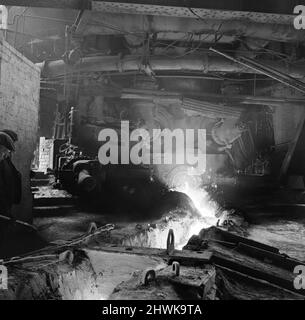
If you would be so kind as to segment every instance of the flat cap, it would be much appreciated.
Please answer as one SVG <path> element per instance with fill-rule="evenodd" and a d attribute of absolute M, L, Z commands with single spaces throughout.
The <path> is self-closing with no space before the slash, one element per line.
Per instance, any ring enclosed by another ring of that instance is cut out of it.
<path fill-rule="evenodd" d="M 10 138 L 14 141 L 12 142 L 16 142 L 18 141 L 18 137 L 17 133 L 11 130 L 7 129 L 3 130 L 0 131 L 3 132 L 10 136 Z"/>
<path fill-rule="evenodd" d="M 5 147 L 9 150 L 11 151 L 15 151 L 15 148 L 14 143 L 10 136 L 7 134 L 3 132 L 0 132 L 0 145 L 4 146 Z"/>

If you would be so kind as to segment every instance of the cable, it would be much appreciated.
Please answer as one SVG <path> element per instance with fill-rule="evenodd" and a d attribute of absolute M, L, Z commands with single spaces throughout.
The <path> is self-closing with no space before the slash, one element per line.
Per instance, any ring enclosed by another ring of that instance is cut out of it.
<path fill-rule="evenodd" d="M 12 218 L 2 215 L 0 215 L 0 219 L 8 221 L 14 223 L 30 228 L 34 230 L 35 231 L 37 231 L 37 228 L 35 226 L 25 222 L 18 220 L 13 220 Z"/>
<path fill-rule="evenodd" d="M 200 37 L 199 43 L 196 48 L 192 49 L 191 51 L 187 51 L 187 52 L 181 55 L 175 56 L 168 55 L 164 55 L 164 56 L 175 59 L 181 58 L 188 55 L 198 51 L 200 50 L 200 46 L 202 45 L 202 41 L 206 40 L 207 38 L 211 36 L 212 35 L 208 35 L 203 39 L 201 39 L 201 34 L 200 36 L 199 39 Z M 163 57 L 163 54 L 162 55 Z"/>
<path fill-rule="evenodd" d="M 194 11 L 191 7 L 187 7 L 188 10 L 195 16 L 201 20 L 204 21 L 204 19 Z"/>
<path fill-rule="evenodd" d="M 17 263 L 21 263 L 29 260 L 44 259 L 44 258 L 49 259 L 59 258 L 59 254 L 47 254 L 35 255 L 49 250 L 54 251 L 56 251 L 63 248 L 67 248 L 73 246 L 78 245 L 99 234 L 112 231 L 115 227 L 115 225 L 111 224 L 107 224 L 107 225 L 100 227 L 90 234 L 86 233 L 86 234 L 76 239 L 68 240 L 67 241 L 63 240 L 62 241 L 63 244 L 59 245 L 52 245 L 33 252 L 31 252 L 26 255 L 25 255 L 18 257 L 13 257 L 7 260 L 3 261 L 3 265 L 13 264 Z M 59 259 L 57 262 L 60 261 Z"/>
<path fill-rule="evenodd" d="M 176 40 L 171 43 L 164 48 L 165 52 L 166 50 L 167 52 L 170 47 L 179 48 L 179 47 L 173 45 L 175 44 L 182 41 L 186 38 L 189 38 L 190 36 L 191 35 L 187 34 L 185 35 L 179 39 Z M 160 42 L 156 42 L 157 45 Z"/>

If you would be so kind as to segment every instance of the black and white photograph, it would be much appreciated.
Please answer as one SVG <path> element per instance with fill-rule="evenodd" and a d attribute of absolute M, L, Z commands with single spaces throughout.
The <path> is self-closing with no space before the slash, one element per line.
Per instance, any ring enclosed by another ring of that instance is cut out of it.
<path fill-rule="evenodd" d="M 226 310 L 222 301 L 233 301 L 305 300 L 305 1 L 298 0 L 0 0 L 0 301 L 9 300 L 95 300 L 98 308 L 97 319 L 132 318 L 151 315 L 194 316 L 207 320 L 213 319 L 213 312 L 205 315 L 205 306 Z"/>

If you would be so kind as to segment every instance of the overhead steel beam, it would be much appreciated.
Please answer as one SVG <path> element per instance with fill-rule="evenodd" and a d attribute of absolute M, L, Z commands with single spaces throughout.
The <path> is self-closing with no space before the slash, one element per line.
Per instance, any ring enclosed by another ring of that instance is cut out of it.
<path fill-rule="evenodd" d="M 205 1 L 203 4 L 202 1 L 189 1 L 185 4 L 181 6 L 181 1 L 167 1 L 163 0 L 159 1 L 150 1 L 144 0 L 132 1 L 128 0 L 124 1 L 112 0 L 113 1 L 97 0 L 93 1 L 89 0 L 29 0 L 1 0 L 0 4 L 10 6 L 42 7 L 47 8 L 54 8 L 83 10 L 87 9 L 103 13 L 128 14 L 138 14 L 142 15 L 190 18 L 203 21 L 207 19 L 220 20 L 238 20 L 250 22 L 274 24 L 287 24 L 291 25 L 294 17 L 293 12 L 293 5 L 279 6 L 277 2 L 275 5 L 264 8 L 264 6 L 249 6 L 238 4 L 235 0 L 230 3 L 227 1 L 223 1 L 219 4 L 213 0 Z"/>
<path fill-rule="evenodd" d="M 269 0 L 262 5 L 261 3 L 253 1 L 227 0 L 225 1 L 205 0 L 204 2 L 201 0 L 189 0 L 187 1 L 175 0 L 104 0 L 1 0 L 0 4 L 11 6 L 42 7 L 76 9 L 84 9 L 84 3 L 87 5 L 91 3 L 95 6 L 100 6 L 101 8 L 112 7 L 119 11 L 126 10 L 149 10 L 147 14 L 152 14 L 158 10 L 161 15 L 163 10 L 174 11 L 179 15 L 179 11 L 189 11 L 189 15 L 196 15 L 197 12 L 200 14 L 200 11 L 196 11 L 195 14 L 191 11 L 201 9 L 225 11 L 230 12 L 231 11 L 250 13 L 264 13 L 284 15 L 291 15 L 295 6 L 299 4 L 297 0 L 286 0 L 281 3 L 277 0 Z M 87 7 L 88 10 L 91 7 Z"/>
<path fill-rule="evenodd" d="M 96 0 L 93 2 L 99 2 L 114 3 L 119 5 L 128 4 L 132 4 L 137 5 L 142 7 L 147 6 L 162 6 L 166 7 L 187 8 L 203 8 L 208 9 L 229 10 L 252 11 L 259 12 L 276 13 L 283 14 L 292 13 L 295 6 L 299 4 L 299 0 L 289 0 L 281 1 L 282 3 L 278 0 L 268 0 L 263 4 L 257 1 L 226 0 L 225 1 L 205 0 L 189 0 L 185 1 L 177 0 L 124 0 L 126 1 L 118 0 Z"/>
<path fill-rule="evenodd" d="M 197 55 L 174 59 L 162 56 L 150 56 L 145 64 L 141 56 L 126 56 L 122 58 L 119 56 L 107 56 L 85 57 L 77 64 L 73 66 L 69 65 L 66 66 L 63 60 L 52 61 L 36 64 L 42 69 L 42 76 L 49 78 L 54 77 L 63 76 L 65 71 L 69 74 L 80 72 L 116 72 L 139 71 L 145 72 L 149 74 L 153 71 L 179 71 L 177 72 L 185 71 L 202 72 L 202 74 L 217 72 L 220 73 L 243 73 L 256 74 L 254 70 L 234 63 L 223 57 L 213 56 L 206 54 Z M 305 76 L 305 63 L 303 62 L 289 66 L 284 62 L 279 62 L 264 60 L 261 62 L 279 71 L 298 79 L 303 79 Z"/>
<path fill-rule="evenodd" d="M 140 15 L 131 13 L 122 14 L 92 11 L 86 11 L 79 27 L 76 32 L 82 35 L 130 35 L 137 36 L 143 40 L 144 35 L 155 33 L 174 33 L 187 35 L 189 34 L 202 35 L 202 39 L 207 35 L 213 35 L 217 38 L 221 38 L 221 36 L 226 36 L 238 38 L 241 37 L 247 37 L 269 41 L 292 42 L 305 42 L 305 33 L 300 30 L 295 30 L 292 19 L 289 23 L 283 24 L 281 20 L 274 24 L 270 19 L 264 23 L 260 23 L 242 19 L 235 19 L 235 17 L 224 19 L 219 18 L 217 20 L 212 12 L 203 19 L 173 17 L 169 17 L 158 15 Z"/>
<path fill-rule="evenodd" d="M 225 0 L 218 5 L 216 1 L 189 1 L 181 5 L 181 1 L 167 1 L 163 0 L 157 1 L 140 0 L 136 1 L 112 1 L 98 0 L 94 1 L 86 0 L 13 0 L 1 0 L 0 4 L 11 6 L 39 7 L 83 10 L 90 9 L 92 14 L 88 18 L 84 18 L 85 24 L 79 28 L 79 33 L 84 35 L 97 34 L 118 34 L 120 29 L 126 33 L 177 32 L 234 36 L 243 36 L 272 41 L 295 42 L 305 41 L 304 32 L 293 29 L 293 10 L 289 11 L 291 6 L 285 6 L 280 10 L 276 9 L 282 7 L 277 4 L 266 9 L 262 6 L 246 6 L 238 1 L 232 0 L 232 4 Z"/>
<path fill-rule="evenodd" d="M 264 6 L 256 6 L 252 7 L 233 1 L 227 1 L 217 2 L 212 0 L 206 1 L 189 1 L 182 5 L 180 1 L 149 1 L 145 0 L 133 1 L 124 1 L 113 0 L 109 1 L 92 1 L 92 10 L 109 13 L 124 14 L 156 15 L 161 16 L 201 19 L 205 19 L 209 18 L 226 20 L 229 19 L 252 21 L 253 22 L 268 23 L 285 24 L 292 23 L 293 6 L 286 6 L 286 8 L 280 8 L 278 3 L 271 8 L 264 8 Z"/>

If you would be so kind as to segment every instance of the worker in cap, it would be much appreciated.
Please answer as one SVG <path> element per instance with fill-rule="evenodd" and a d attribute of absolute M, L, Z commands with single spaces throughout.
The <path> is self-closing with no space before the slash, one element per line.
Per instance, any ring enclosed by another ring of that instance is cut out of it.
<path fill-rule="evenodd" d="M 14 143 L 18 141 L 18 136 L 14 131 L 10 130 L 4 130 L 0 131 L 0 160 L 11 156 L 11 153 L 15 151 L 15 147 Z"/>
<path fill-rule="evenodd" d="M 15 148 L 13 139 L 8 134 L 4 132 L 0 132 L 0 161 L 4 155 L 10 152 L 16 151 L 15 150 Z"/>
<path fill-rule="evenodd" d="M 21 199 L 21 175 L 14 165 L 12 161 L 12 154 L 15 150 L 14 142 L 18 140 L 17 134 L 10 130 L 6 130 L 4 131 L 0 131 L 0 215 L 11 217 L 11 210 L 13 205 L 20 203 Z"/>
<path fill-rule="evenodd" d="M 14 143 L 18 141 L 18 137 L 17 133 L 11 130 L 5 129 L 6 130 L 2 130 L 2 132 L 7 134 L 12 139 Z"/>

